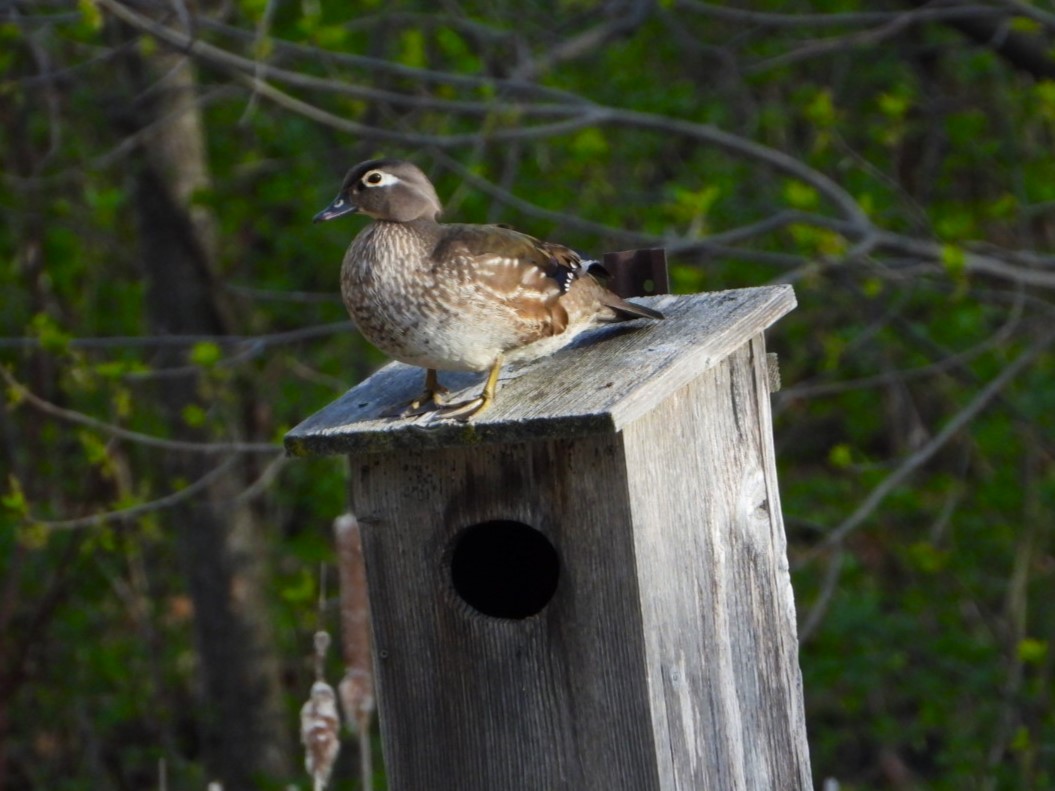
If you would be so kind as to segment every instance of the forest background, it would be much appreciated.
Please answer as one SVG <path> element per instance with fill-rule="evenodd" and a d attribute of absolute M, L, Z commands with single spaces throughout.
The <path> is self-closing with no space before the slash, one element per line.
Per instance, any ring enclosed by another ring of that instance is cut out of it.
<path fill-rule="evenodd" d="M 336 294 L 339 260 L 360 219 L 311 226 L 352 163 L 380 154 L 412 158 L 434 178 L 450 220 L 503 223 L 593 252 L 665 246 L 676 293 L 793 282 L 801 305 L 770 332 L 785 384 L 774 400 L 781 487 L 797 603 L 812 763 L 818 785 L 832 777 L 845 789 L 1038 789 L 1055 787 L 1053 536 L 1055 517 L 1055 8 L 1044 2 L 758 2 L 725 5 L 694 0 L 336 3 L 313 0 L 6 0 L 0 3 L 0 359 L 5 393 L 0 423 L 0 789 L 141 789 L 158 785 L 160 761 L 171 788 L 305 786 L 297 747 L 298 709 L 313 679 L 320 568 L 335 563 L 330 524 L 345 507 L 342 461 L 284 459 L 282 435 L 383 362 L 352 328 Z M 345 750 L 333 787 L 355 789 L 354 750 Z M 320 623 L 337 630 L 332 605 Z"/>

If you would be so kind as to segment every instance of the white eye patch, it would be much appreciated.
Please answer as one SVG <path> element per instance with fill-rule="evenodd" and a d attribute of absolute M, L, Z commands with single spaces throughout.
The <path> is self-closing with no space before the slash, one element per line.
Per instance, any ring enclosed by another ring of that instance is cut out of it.
<path fill-rule="evenodd" d="M 365 174 L 361 180 L 364 185 L 368 187 L 377 187 L 388 186 L 399 182 L 401 180 L 396 176 L 386 172 L 378 170 L 372 170 Z"/>

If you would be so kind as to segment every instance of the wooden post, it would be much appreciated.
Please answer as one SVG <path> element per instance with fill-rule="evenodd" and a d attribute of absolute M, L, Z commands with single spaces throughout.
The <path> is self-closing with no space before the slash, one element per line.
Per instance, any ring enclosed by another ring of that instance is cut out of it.
<path fill-rule="evenodd" d="M 622 297 L 651 296 L 669 293 L 670 289 L 665 249 L 641 249 L 615 252 L 604 254 L 603 265 L 612 276 L 611 288 Z"/>
<path fill-rule="evenodd" d="M 392 791 L 598 791 L 811 789 L 795 622 L 774 460 L 764 330 L 795 305 L 790 286 L 647 299 L 667 320 L 604 328 L 569 348 L 503 377 L 495 406 L 472 423 L 379 417 L 420 390 L 421 371 L 393 363 L 290 432 L 286 447 L 294 454 L 345 453 L 351 458 L 351 506 L 362 526 L 370 594 L 381 730 Z"/>

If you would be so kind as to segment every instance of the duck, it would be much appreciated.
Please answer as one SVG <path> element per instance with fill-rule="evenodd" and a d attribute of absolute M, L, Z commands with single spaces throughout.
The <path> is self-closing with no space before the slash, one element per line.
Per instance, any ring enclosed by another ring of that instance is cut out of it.
<path fill-rule="evenodd" d="M 622 298 L 606 287 L 604 267 L 567 246 L 541 240 L 503 225 L 439 222 L 443 207 L 433 184 L 418 166 L 406 160 L 381 158 L 362 162 L 349 169 L 335 198 L 313 218 L 316 224 L 352 214 L 362 214 L 373 220 L 355 236 L 344 255 L 340 276 L 340 293 L 351 317 L 368 342 L 398 361 L 425 369 L 425 390 L 397 413 L 404 418 L 434 410 L 439 416 L 468 422 L 494 404 L 502 365 L 532 361 L 557 352 L 586 330 L 600 325 L 639 319 L 662 320 L 662 313 Z M 481 393 L 467 400 L 450 404 L 448 390 L 439 382 L 438 371 L 488 372 Z"/>

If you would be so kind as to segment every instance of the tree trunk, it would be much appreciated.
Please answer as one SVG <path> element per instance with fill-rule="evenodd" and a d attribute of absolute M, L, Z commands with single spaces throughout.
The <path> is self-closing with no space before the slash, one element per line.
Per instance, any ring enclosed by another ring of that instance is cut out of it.
<path fill-rule="evenodd" d="M 202 498 L 166 512 L 165 517 L 178 538 L 194 610 L 201 674 L 201 727 L 207 767 L 227 791 L 257 788 L 264 777 L 274 781 L 288 777 L 291 767 L 291 741 L 282 703 L 277 654 L 264 595 L 265 556 L 262 525 L 248 506 L 233 499 L 246 487 L 247 470 L 243 459 L 236 459 L 219 475 Z M 226 334 L 231 326 L 228 308 L 214 272 L 215 231 L 210 213 L 190 205 L 192 193 L 209 185 L 201 118 L 196 103 L 196 79 L 191 61 L 178 54 L 159 51 L 143 56 L 132 56 L 132 82 L 137 96 L 146 98 L 137 110 L 137 127 L 153 126 L 141 146 L 135 182 L 136 207 L 150 325 L 156 334 Z M 209 430 L 187 426 L 184 410 L 192 404 L 216 412 L 215 394 L 207 404 L 201 396 L 201 373 L 159 379 L 158 397 L 174 438 L 208 440 Z M 172 454 L 167 471 L 172 479 L 197 480 L 225 462 L 199 454 Z M 155 363 L 161 368 L 186 365 L 184 351 L 162 351 Z M 227 392 L 224 399 L 236 416 L 247 408 L 235 392 Z M 234 436 L 239 421 L 232 418 L 224 431 Z"/>

